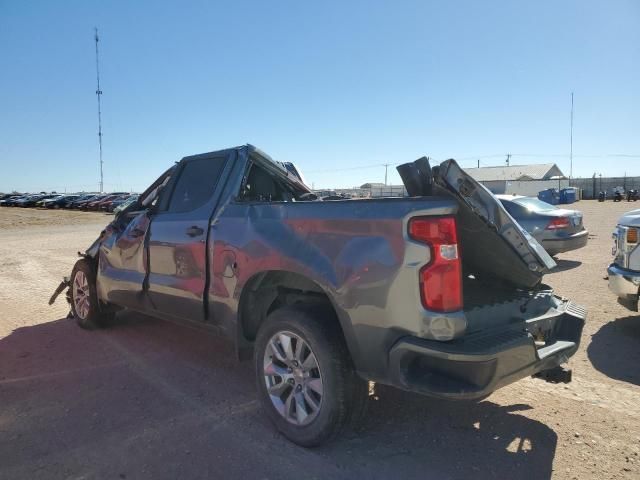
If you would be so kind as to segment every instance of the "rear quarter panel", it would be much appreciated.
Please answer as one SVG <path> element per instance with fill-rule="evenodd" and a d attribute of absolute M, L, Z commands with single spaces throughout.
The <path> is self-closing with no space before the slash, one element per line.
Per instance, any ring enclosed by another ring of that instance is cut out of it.
<path fill-rule="evenodd" d="M 457 206 L 452 200 L 441 198 L 395 199 L 281 203 L 229 203 L 212 223 L 209 257 L 212 276 L 208 292 L 213 320 L 230 334 L 235 331 L 240 297 L 248 281 L 262 272 L 281 271 L 297 273 L 316 283 L 328 296 L 336 309 L 344 334 L 358 370 L 371 373 L 385 367 L 387 350 L 403 331 L 416 334 L 424 314 L 420 301 L 418 271 L 429 259 L 429 250 L 425 245 L 413 245 L 406 237 L 406 223 L 410 217 L 418 215 L 443 215 L 455 213 Z"/>

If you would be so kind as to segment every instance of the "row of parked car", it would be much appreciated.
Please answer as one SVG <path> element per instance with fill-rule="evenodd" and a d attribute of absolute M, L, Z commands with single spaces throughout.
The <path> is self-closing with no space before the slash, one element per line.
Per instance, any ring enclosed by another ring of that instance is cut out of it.
<path fill-rule="evenodd" d="M 73 209 L 112 212 L 116 213 L 132 203 L 138 198 L 138 194 L 122 192 L 115 192 L 110 194 L 88 193 L 64 194 L 53 193 L 21 194 L 0 194 L 0 206 L 9 207 L 35 207 L 53 209 Z"/>

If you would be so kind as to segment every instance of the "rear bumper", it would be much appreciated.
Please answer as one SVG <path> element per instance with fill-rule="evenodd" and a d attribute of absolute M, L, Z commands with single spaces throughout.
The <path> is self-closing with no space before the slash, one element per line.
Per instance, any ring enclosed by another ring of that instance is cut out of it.
<path fill-rule="evenodd" d="M 588 233 L 587 229 L 570 236 L 562 238 L 544 239 L 541 242 L 542 245 L 549 254 L 553 255 L 564 252 L 575 250 L 586 246 L 588 239 Z"/>
<path fill-rule="evenodd" d="M 393 385 L 403 389 L 437 397 L 455 399 L 476 399 L 484 397 L 499 388 L 525 377 L 554 368 L 568 361 L 578 348 L 587 310 L 568 301 L 563 311 L 558 314 L 511 325 L 506 328 L 471 335 L 449 342 L 430 341 L 414 337 L 402 337 L 391 349 L 389 355 L 390 374 Z M 533 334 L 539 338 L 544 337 L 544 346 L 536 347 Z"/>
<path fill-rule="evenodd" d="M 640 287 L 640 272 L 626 269 L 620 267 L 615 264 L 612 264 L 607 268 L 609 289 L 619 297 L 627 307 L 633 310 L 637 310 L 638 298 Z"/>

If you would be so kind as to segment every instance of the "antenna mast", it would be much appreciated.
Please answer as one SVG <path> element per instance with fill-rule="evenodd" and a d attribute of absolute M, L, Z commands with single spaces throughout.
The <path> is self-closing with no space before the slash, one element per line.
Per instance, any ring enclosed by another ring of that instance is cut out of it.
<path fill-rule="evenodd" d="M 570 127 L 570 174 L 569 178 L 572 179 L 573 153 L 573 127 L 574 105 L 574 94 L 575 93 L 571 92 L 571 104 Z"/>
<path fill-rule="evenodd" d="M 102 92 L 100 88 L 99 60 L 99 54 L 98 45 L 99 39 L 97 26 L 95 29 L 95 42 L 96 62 L 97 84 L 97 88 L 96 92 L 98 104 L 98 127 L 99 149 L 99 156 L 100 178 L 100 192 L 103 193 L 103 169 L 102 146 L 101 116 L 101 98 Z"/>

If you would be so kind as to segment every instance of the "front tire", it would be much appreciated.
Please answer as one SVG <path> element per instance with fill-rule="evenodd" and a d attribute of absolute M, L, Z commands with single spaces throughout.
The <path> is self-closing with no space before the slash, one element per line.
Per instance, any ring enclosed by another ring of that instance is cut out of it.
<path fill-rule="evenodd" d="M 101 311 L 96 288 L 96 278 L 94 270 L 91 264 L 88 260 L 83 258 L 77 261 L 72 271 L 70 288 L 71 292 L 71 308 L 73 316 L 80 327 L 91 330 L 105 326 L 114 317 L 115 313 Z"/>
<path fill-rule="evenodd" d="M 331 312 L 323 308 L 285 307 L 271 313 L 259 331 L 256 341 L 255 356 L 258 392 L 263 409 L 280 432 L 292 442 L 305 447 L 317 446 L 336 436 L 351 419 L 361 416 L 356 410 L 363 408 L 369 385 L 356 374 L 342 334 Z"/>

